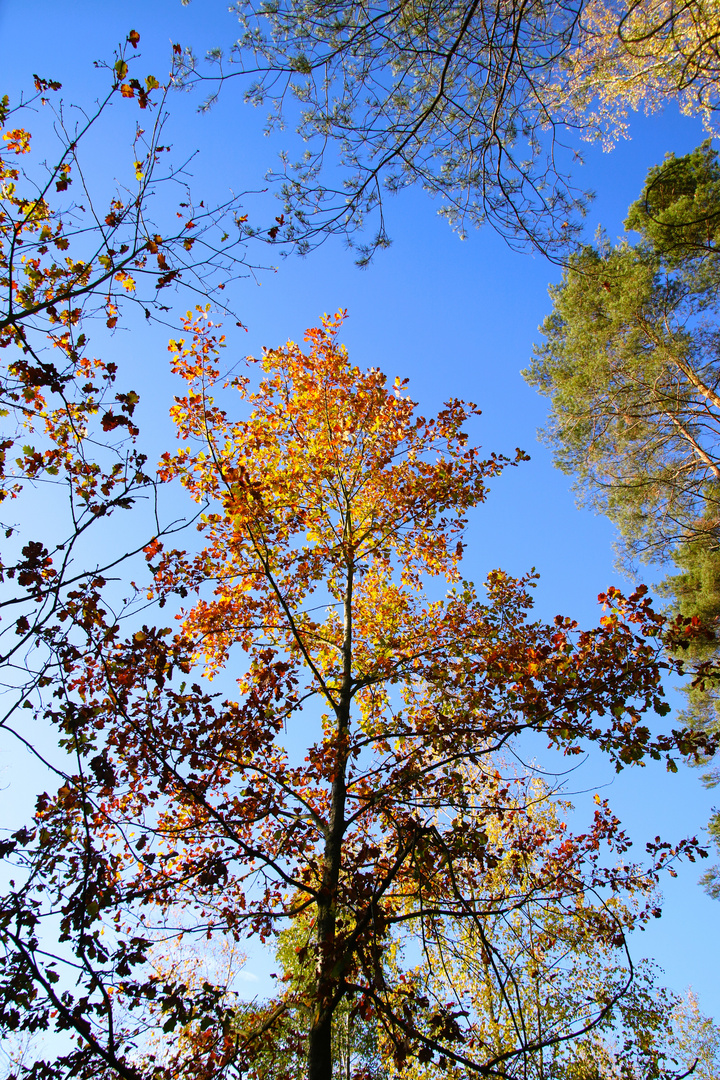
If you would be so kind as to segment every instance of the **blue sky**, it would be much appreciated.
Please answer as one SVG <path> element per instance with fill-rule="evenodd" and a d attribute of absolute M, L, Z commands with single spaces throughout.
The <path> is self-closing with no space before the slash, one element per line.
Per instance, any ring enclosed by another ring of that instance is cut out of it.
<path fill-rule="evenodd" d="M 487 504 L 477 512 L 470 529 L 467 575 L 479 580 L 496 565 L 518 575 L 534 566 L 541 574 L 537 597 L 539 615 L 550 618 L 562 611 L 589 625 L 599 618 L 595 596 L 610 584 L 626 585 L 613 568 L 613 530 L 605 520 L 576 508 L 567 477 L 556 472 L 535 434 L 545 419 L 545 403 L 521 379 L 542 319 L 549 311 L 547 284 L 558 279 L 559 271 L 540 256 L 514 253 L 489 229 L 471 233 L 463 243 L 437 215 L 437 206 L 421 192 L 411 190 L 388 203 L 388 226 L 394 245 L 363 272 L 354 266 L 352 253 L 333 240 L 305 259 L 291 258 L 238 284 L 231 299 L 249 332 L 229 329 L 230 349 L 239 356 L 297 338 L 325 312 L 348 308 L 344 339 L 355 362 L 410 379 L 410 391 L 428 414 L 451 395 L 471 399 L 484 409 L 476 436 L 486 449 L 510 454 L 520 445 L 533 460 L 496 481 Z M 186 8 L 177 0 L 154 0 L 150 3 L 78 0 L 62 5 L 44 0 L 0 0 L 1 93 L 17 94 L 34 73 L 62 80 L 67 100 L 88 100 L 102 81 L 91 61 L 110 57 L 115 44 L 133 27 L 141 33 L 142 73 L 166 71 L 170 40 L 193 45 L 197 51 L 231 40 L 235 26 L 223 0 L 196 0 Z M 197 115 L 198 98 L 181 94 L 172 99 L 168 138 L 178 159 L 198 151 L 190 166 L 193 193 L 210 201 L 260 186 L 283 140 L 264 138 L 262 114 L 243 105 L 238 87 L 230 87 L 209 115 Z M 677 881 L 667 881 L 665 915 L 635 943 L 636 954 L 653 956 L 665 970 L 668 984 L 679 991 L 692 984 L 705 1010 L 720 1017 L 720 997 L 711 950 L 720 910 L 697 886 L 698 866 L 684 866 Z M 607 155 L 597 146 L 585 146 L 580 183 L 598 192 L 588 220 L 588 237 L 601 222 L 612 239 L 619 234 L 628 204 L 638 196 L 647 169 L 669 152 L 686 153 L 704 137 L 699 124 L 671 112 L 632 119 L 632 138 Z M 673 840 L 702 829 L 714 800 L 692 770 L 670 778 L 657 769 L 627 772 L 615 781 L 607 766 L 590 761 L 572 782 L 591 793 L 602 788 L 636 840 L 638 858 L 656 833 Z M 170 432 L 165 403 L 173 389 L 167 371 L 164 332 L 153 329 L 107 342 L 142 377 L 145 415 L 159 448 Z M 21 798 L 22 772 L 5 774 L 4 804 L 13 815 Z M 125 153 L 125 143 L 111 138 L 97 148 L 100 156 Z M 248 197 L 247 211 L 260 204 Z"/>

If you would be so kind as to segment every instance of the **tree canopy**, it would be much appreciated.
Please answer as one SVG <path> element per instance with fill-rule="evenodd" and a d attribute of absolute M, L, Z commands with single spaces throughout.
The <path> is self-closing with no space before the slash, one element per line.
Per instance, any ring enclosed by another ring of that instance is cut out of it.
<path fill-rule="evenodd" d="M 720 168 L 716 151 L 706 143 L 680 159 L 670 154 L 662 164 L 650 170 L 641 197 L 630 209 L 625 226 L 641 236 L 635 245 L 626 240 L 613 247 L 604 238 L 598 247 L 584 247 L 573 257 L 560 285 L 552 289 L 553 311 L 541 327 L 546 339 L 525 375 L 551 402 L 550 424 L 544 433 L 559 467 L 575 477 L 579 498 L 607 515 L 618 527 L 620 560 L 631 568 L 635 557 L 676 567 L 662 587 L 678 614 L 701 619 L 706 635 L 692 649 L 707 662 L 707 675 L 688 691 L 694 724 L 707 728 L 716 726 L 717 692 L 712 660 L 717 658 L 717 625 L 720 614 L 720 519 L 717 496 L 720 491 L 720 386 L 718 309 L 720 210 Z"/>
<path fill-rule="evenodd" d="M 655 843 L 647 866 L 627 861 L 628 838 L 601 799 L 585 832 L 573 834 L 540 809 L 533 770 L 510 774 L 497 754 L 525 733 L 535 733 L 569 756 L 594 743 L 619 768 L 641 761 L 703 752 L 705 740 L 684 729 L 654 736 L 643 714 L 667 714 L 661 688 L 663 626 L 642 589 L 628 599 L 611 590 L 600 626 L 585 632 L 561 615 L 550 625 L 530 619 L 529 585 L 498 570 L 489 575 L 484 601 L 460 573 L 466 515 L 509 461 L 480 455 L 462 428 L 477 408 L 451 400 L 434 420 L 420 417 L 402 382 L 353 366 L 337 339 L 341 316 L 308 333 L 308 352 L 292 344 L 263 354 L 259 384 L 241 374 L 223 391 L 218 359 L 224 343 L 203 309 L 170 344 L 175 370 L 188 384 L 173 410 L 182 446 L 162 459 L 162 479 L 178 477 L 201 506 L 204 546 L 198 551 L 165 550 L 160 536 L 146 546 L 157 598 L 190 597 L 177 632 L 145 625 L 126 636 L 97 602 L 83 625 L 88 645 L 74 652 L 42 713 L 59 730 L 69 758 L 58 791 L 41 796 L 33 824 L 3 845 L 22 873 L 3 901 L 2 1021 L 9 1029 L 70 1031 L 78 1045 L 54 1061 L 39 1059 L 30 1075 L 93 1075 L 99 1061 L 126 1080 L 149 1076 L 234 1075 L 250 1069 L 266 1047 L 304 1039 L 309 1079 L 332 1076 L 335 1018 L 371 1020 L 386 1059 L 524 1075 L 534 1058 L 611 1020 L 633 981 L 625 934 L 656 911 L 652 887 L 682 853 L 695 858 L 696 842 Z M 239 1025 L 237 1000 L 210 979 L 190 985 L 162 960 L 175 940 L 206 936 L 235 943 L 271 939 L 288 928 L 299 935 L 298 954 L 308 978 L 289 980 L 274 999 Z M 433 976 L 436 957 L 464 938 L 483 949 L 487 990 L 503 1014 L 503 1036 L 490 1038 L 478 994 Z M 617 970 L 615 981 L 589 966 L 575 999 L 571 976 L 577 943 L 590 938 Z M 530 969 L 568 999 L 541 1027 L 531 1021 Z M 237 677 L 239 699 L 216 700 L 196 670 L 199 662 L 214 677 L 227 668 Z M 43 937 L 56 918 L 69 954 L 47 956 Z M 145 1033 L 161 1024 L 169 1039 L 160 1052 L 145 1049 Z"/>
<path fill-rule="evenodd" d="M 583 7 L 582 34 L 570 61 L 570 83 L 597 123 L 606 125 L 611 140 L 626 127 L 630 109 L 659 110 L 671 99 L 678 103 L 683 114 L 700 116 L 708 132 L 715 134 L 717 129 L 719 71 L 716 42 L 720 23 L 716 4 L 703 2 L 675 3 L 671 0 L 633 0 L 619 3 L 606 0 L 591 0 Z"/>
<path fill-rule="evenodd" d="M 416 183 L 440 200 L 440 211 L 459 232 L 487 221 L 513 244 L 534 246 L 555 257 L 565 257 L 577 235 L 587 196 L 574 179 L 574 166 L 583 140 L 612 142 L 626 128 L 628 107 L 654 109 L 673 99 L 712 124 L 717 103 L 716 13 L 714 4 L 692 3 L 564 0 L 554 4 L 500 2 L 496 0 L 423 0 L 363 3 L 334 0 L 280 0 L 270 3 L 240 0 L 231 8 L 240 21 L 240 36 L 225 53 L 220 47 L 209 54 L 217 66 L 209 71 L 187 54 L 187 77 L 212 83 L 211 102 L 223 82 L 241 75 L 249 102 L 269 106 L 269 124 L 296 125 L 302 141 L 296 152 L 289 145 L 280 169 L 273 171 L 285 202 L 281 234 L 305 249 L 332 232 L 350 239 L 372 220 L 371 230 L 358 248 L 361 263 L 389 241 L 383 208 L 387 194 Z"/>
<path fill-rule="evenodd" d="M 631 207 L 625 226 L 640 233 L 640 243 L 611 246 L 604 238 L 598 247 L 584 246 L 572 259 L 560 285 L 552 289 L 553 312 L 541 328 L 546 340 L 525 376 L 552 401 L 551 419 L 545 434 L 560 468 L 576 476 L 579 494 L 619 525 L 622 557 L 665 560 L 682 544 L 713 535 L 717 525 L 720 413 L 717 312 L 717 214 L 720 174 L 716 154 L 707 143 L 684 159 L 671 157 L 649 174 L 642 197 Z"/>

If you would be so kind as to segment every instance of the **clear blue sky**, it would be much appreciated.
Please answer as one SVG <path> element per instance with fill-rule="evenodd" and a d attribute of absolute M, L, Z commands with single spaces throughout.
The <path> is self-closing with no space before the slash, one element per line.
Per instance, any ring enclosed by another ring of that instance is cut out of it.
<path fill-rule="evenodd" d="M 304 260 L 291 259 L 238 285 L 231 300 L 250 332 L 232 331 L 229 342 L 239 356 L 297 338 L 325 312 L 348 308 L 345 340 L 356 363 L 410 378 L 410 391 L 428 413 L 451 395 L 472 399 L 484 409 L 478 437 L 486 449 L 509 453 L 520 445 L 533 460 L 497 481 L 486 506 L 477 513 L 471 528 L 467 575 L 479 580 L 496 565 L 518 575 L 535 565 L 542 577 L 537 593 L 539 615 L 570 614 L 587 624 L 597 621 L 596 594 L 612 583 L 626 585 L 613 569 L 612 530 L 607 521 L 576 509 L 567 478 L 553 470 L 548 454 L 536 441 L 536 430 L 544 422 L 545 406 L 518 374 L 528 361 L 540 321 L 549 310 L 547 286 L 559 272 L 540 257 L 513 253 L 487 228 L 461 242 L 437 215 L 437 206 L 420 191 L 396 197 L 388 206 L 389 231 L 395 243 L 366 271 L 358 271 L 341 243 L 331 242 Z M 132 27 L 140 31 L 144 72 L 164 73 L 171 40 L 193 45 L 197 52 L 231 41 L 235 24 L 223 0 L 195 0 L 188 8 L 173 0 L 50 3 L 46 0 L 0 0 L 1 93 L 16 94 L 36 73 L 63 81 L 67 100 L 88 100 L 102 81 L 92 67 L 94 58 L 110 58 L 114 46 Z M 263 115 L 243 106 L 238 87 L 231 87 L 209 115 L 196 115 L 197 98 L 176 95 L 168 135 L 178 158 L 199 150 L 190 167 L 195 198 L 220 199 L 233 191 L 262 187 L 264 171 L 274 164 L 279 142 L 262 136 Z M 635 943 L 635 954 L 652 956 L 665 968 L 667 984 L 679 991 L 692 984 L 705 1010 L 720 1018 L 714 949 L 720 908 L 700 891 L 697 866 L 684 866 L 677 881 L 667 881 L 665 915 Z M 632 139 L 609 154 L 587 146 L 581 184 L 598 192 L 588 225 L 588 236 L 602 222 L 612 239 L 620 233 L 626 208 L 638 195 L 647 169 L 670 151 L 686 153 L 704 137 L 698 124 L 673 112 L 632 121 Z M 656 833 L 673 840 L 702 829 L 714 800 L 693 771 L 670 778 L 650 768 L 626 773 L 605 790 L 635 840 L 638 857 Z M 159 447 L 170 430 L 165 418 L 169 390 L 164 334 L 153 330 L 108 343 L 142 374 L 146 420 L 152 420 Z M 607 769 L 589 762 L 577 777 L 578 786 L 593 791 L 614 780 Z M 22 800 L 22 782 L 8 770 L 3 803 L 13 815 Z M 98 154 L 122 153 L 110 142 L 98 147 Z"/>

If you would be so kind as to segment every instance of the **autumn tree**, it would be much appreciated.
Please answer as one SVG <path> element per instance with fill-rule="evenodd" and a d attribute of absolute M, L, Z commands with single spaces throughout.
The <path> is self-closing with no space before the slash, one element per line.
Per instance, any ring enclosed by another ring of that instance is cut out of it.
<path fill-rule="evenodd" d="M 272 799 L 285 797 L 264 826 L 263 854 L 251 834 L 246 841 L 267 882 L 261 908 L 269 919 L 311 909 L 314 924 L 308 1076 L 330 1075 L 332 1018 L 338 1003 L 350 993 L 374 1009 L 400 1061 L 414 1048 L 427 1061 L 436 1053 L 473 1063 L 467 1042 L 493 1063 L 519 1056 L 520 1047 L 493 1051 L 484 1039 L 460 1031 L 461 1007 L 430 994 L 409 971 L 392 990 L 382 964 L 384 941 L 395 924 L 429 937 L 431 924 L 445 918 L 456 928 L 493 895 L 508 904 L 508 881 L 494 888 L 485 864 L 489 845 L 488 810 L 500 800 L 507 810 L 510 785 L 479 762 L 525 724 L 517 715 L 507 716 L 504 683 L 484 659 L 477 670 L 469 658 L 484 654 L 489 639 L 500 667 L 567 643 L 563 631 L 524 627 L 523 644 L 502 634 L 528 603 L 525 586 L 497 573 L 489 581 L 490 606 L 481 604 L 458 570 L 466 511 L 484 498 L 486 483 L 506 462 L 495 457 L 482 461 L 460 428 L 475 409 L 452 401 L 434 422 L 417 419 L 398 382 L 389 394 L 379 372 L 360 373 L 334 340 L 339 323 L 326 320 L 323 330 L 309 333 L 310 354 L 292 347 L 264 356 L 266 378 L 254 393 L 243 379 L 234 383 L 251 407 L 250 419 L 234 422 L 207 397 L 206 381 L 219 373 L 197 358 L 208 348 L 201 324 L 195 324 L 196 344 L 176 343 L 177 366 L 193 390 L 175 409 L 181 436 L 190 443 L 167 464 L 198 500 L 224 506 L 207 516 L 208 547 L 189 564 L 172 558 L 158 567 L 158 578 L 194 589 L 215 578 L 215 593 L 188 613 L 184 623 L 211 671 L 227 663 L 234 646 L 268 663 L 280 654 L 304 711 L 318 698 L 320 728 L 308 754 L 310 768 L 278 786 L 278 765 L 262 767 L 261 776 L 274 772 Z M 519 814 L 518 835 L 497 844 L 523 850 L 528 829 L 543 867 L 537 878 L 557 877 L 562 841 Z M 575 694 L 564 700 L 563 732 L 550 720 L 550 740 L 575 743 L 588 714 L 586 693 L 593 685 L 605 709 L 604 686 L 585 672 L 579 729 Z M 599 811 L 590 847 L 586 836 L 572 855 L 586 861 L 598 839 L 617 842 L 615 821 Z M 270 872 L 268 853 L 288 853 L 292 843 L 298 861 L 283 872 L 285 903 L 277 909 L 278 871 Z M 618 758 L 633 758 L 632 736 L 613 745 L 612 733 L 586 730 Z M 425 600 L 422 585 L 427 578 L 444 577 L 451 589 L 445 600 Z M 526 903 L 538 880 L 524 881 L 518 864 L 509 890 Z M 596 912 L 596 937 L 618 938 L 618 924 Z M 654 686 L 634 686 L 661 709 Z M 319 605 L 330 604 L 322 622 L 315 613 Z M 431 1015 L 420 1018 L 434 997 Z"/>
<path fill-rule="evenodd" d="M 2 1021 L 11 1028 L 66 1031 L 75 1040 L 65 1053 L 38 1062 L 34 1075 L 91 1075 L 99 1066 L 128 1080 L 149 1076 L 233 1076 L 253 1068 L 267 1048 L 305 1038 L 308 1077 L 326 1080 L 333 1074 L 333 1030 L 339 1017 L 375 1024 L 385 1054 L 395 1060 L 520 1075 L 533 1053 L 589 1033 L 617 1007 L 629 980 L 589 987 L 584 1008 L 539 1034 L 528 1020 L 500 923 L 556 911 L 566 941 L 591 926 L 597 947 L 625 957 L 625 935 L 654 905 L 618 908 L 613 895 L 644 896 L 662 868 L 696 845 L 654 842 L 647 867 L 627 860 L 628 838 L 602 801 L 585 832 L 552 831 L 532 806 L 533 776 L 507 776 L 498 767 L 497 752 L 526 733 L 571 756 L 593 744 L 618 766 L 708 749 L 704 738 L 682 730 L 654 737 L 642 714 L 667 714 L 661 690 L 663 624 L 641 590 L 627 600 L 611 590 L 600 627 L 582 632 L 564 616 L 547 625 L 530 619 L 530 581 L 492 572 L 484 600 L 460 574 L 465 518 L 509 460 L 479 455 L 462 428 L 477 408 L 453 400 L 432 420 L 419 417 L 403 383 L 353 366 L 337 340 L 339 317 L 308 333 L 309 352 L 292 345 L 263 354 L 259 384 L 244 374 L 223 390 L 217 358 L 223 343 L 203 310 L 171 345 L 174 367 L 188 387 L 173 410 L 182 446 L 163 460 L 164 478 L 178 477 L 203 508 L 204 545 L 196 553 L 165 549 L 159 539 L 146 547 L 157 599 L 187 598 L 177 633 L 145 626 L 126 636 L 101 624 L 45 711 L 72 757 L 58 790 L 41 797 L 33 826 L 14 835 L 3 850 L 24 869 L 3 902 Z M 238 1025 L 238 1002 L 222 985 L 187 983 L 154 961 L 180 939 L 270 940 L 292 928 L 308 932 L 296 955 L 308 979 L 281 982 L 276 998 Z M 485 1038 L 483 1014 L 472 1002 L 438 992 L 416 962 L 441 932 L 482 938 L 498 995 L 514 1021 L 502 1047 Z M 238 680 L 239 700 L 216 698 L 195 669 L 199 662 L 213 678 L 227 670 Z M 48 957 L 43 938 L 56 921 L 67 953 Z M 147 1048 L 148 1033 L 161 1027 L 168 1037 L 165 1056 Z"/>
<path fill-rule="evenodd" d="M 3 587 L 0 603 L 5 617 L 0 657 L 7 694 L 0 724 L 25 739 L 16 709 L 62 671 L 67 649 L 73 655 L 73 628 L 104 606 L 101 598 L 107 578 L 164 527 L 157 512 L 139 525 L 130 551 L 113 544 L 118 514 L 156 501 L 157 481 L 138 442 L 136 375 L 100 358 L 97 339 L 139 320 L 172 319 L 169 297 L 179 284 L 205 296 L 242 272 L 242 220 L 224 248 L 220 241 L 229 216 L 241 217 L 237 203 L 215 208 L 194 205 L 179 166 L 171 164 L 169 147 L 163 144 L 167 95 L 176 75 L 174 67 L 162 84 L 152 73 L 136 78 L 138 34 L 132 31 L 110 65 L 97 64 L 103 94 L 89 107 L 72 107 L 62 100 L 60 83 L 36 76 L 32 94 L 13 103 L 6 95 L 0 103 L 0 410 L 0 493 L 5 541 L 0 569 Z M 112 108 L 119 104 L 129 128 L 129 146 L 110 163 L 110 177 L 98 171 L 95 138 L 105 133 Z M 27 117 L 39 128 L 40 148 L 35 147 Z M 172 197 L 157 206 L 159 195 L 165 191 Z"/>
<path fill-rule="evenodd" d="M 71 693 L 76 665 L 95 638 L 113 640 L 138 600 L 128 569 L 151 539 L 174 532 L 184 523 L 163 520 L 156 474 L 139 442 L 137 374 L 101 357 L 98 341 L 134 323 L 172 319 L 170 298 L 180 283 L 205 296 L 242 272 L 242 217 L 237 202 L 213 209 L 193 203 L 182 173 L 163 143 L 167 95 L 175 77 L 174 68 L 162 81 L 140 70 L 139 35 L 132 30 L 110 64 L 96 64 L 102 95 L 87 107 L 63 102 L 60 83 L 36 75 L 31 95 L 0 101 L 0 419 L 0 501 L 3 505 L 1 677 L 4 692 L 0 729 L 32 754 L 63 789 L 68 758 L 83 740 L 68 716 L 66 727 L 52 705 Z M 72 866 L 71 846 L 51 852 L 50 833 L 39 833 L 39 859 L 17 871 L 0 903 L 1 971 L 12 987 L 2 1001 L 3 1030 L 23 1028 L 22 1038 L 46 1032 L 33 1013 L 35 970 L 15 931 L 22 925 L 38 949 L 36 913 L 22 907 L 22 889 L 43 889 L 42 875 L 54 858 Z M 100 168 L 94 139 L 105 133 L 114 107 L 130 128 L 124 155 L 115 129 L 117 156 L 108 161 L 110 176 Z M 65 927 L 53 911 L 43 946 L 63 949 Z M 79 920 L 76 960 L 91 965 L 89 945 Z M 107 777 L 101 753 L 85 763 L 93 777 Z M 219 241 L 235 212 L 240 220 L 224 248 Z M 93 905 L 92 882 L 87 877 L 80 886 L 84 904 Z M 5 830 L 0 846 L 4 856 L 13 848 Z M 125 532 L 120 521 L 133 510 L 133 526 Z M 82 1031 L 87 1022 L 81 1007 L 76 1017 Z M 157 205 L 162 190 L 175 197 Z M 52 987 L 54 973 L 38 985 Z"/>

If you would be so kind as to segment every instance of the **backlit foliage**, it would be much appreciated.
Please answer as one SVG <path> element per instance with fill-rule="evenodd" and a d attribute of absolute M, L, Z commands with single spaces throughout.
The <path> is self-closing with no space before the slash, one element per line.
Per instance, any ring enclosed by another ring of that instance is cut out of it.
<path fill-rule="evenodd" d="M 715 0 L 694 0 L 688 4 L 673 0 L 634 0 L 630 3 L 602 0 L 591 0 L 583 9 L 579 44 L 566 62 L 570 85 L 594 122 L 605 128 L 608 145 L 627 132 L 629 113 L 634 110 L 657 111 L 674 100 L 685 115 L 699 115 L 711 135 L 717 132 L 718 89 L 720 72 L 717 41 L 720 30 L 720 8 Z"/>

